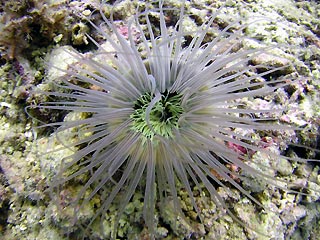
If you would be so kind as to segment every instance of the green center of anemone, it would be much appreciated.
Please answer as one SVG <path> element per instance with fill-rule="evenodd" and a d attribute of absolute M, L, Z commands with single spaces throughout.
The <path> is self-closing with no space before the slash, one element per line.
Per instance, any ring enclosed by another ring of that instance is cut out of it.
<path fill-rule="evenodd" d="M 181 105 L 182 96 L 176 93 L 170 93 L 166 91 L 159 96 L 158 99 L 155 99 L 155 95 L 148 92 L 143 95 L 134 102 L 134 113 L 129 116 L 133 121 L 132 129 L 141 133 L 148 138 L 152 138 L 156 134 L 166 138 L 173 138 L 173 129 L 178 127 L 178 121 L 180 116 L 183 112 L 183 109 Z"/>

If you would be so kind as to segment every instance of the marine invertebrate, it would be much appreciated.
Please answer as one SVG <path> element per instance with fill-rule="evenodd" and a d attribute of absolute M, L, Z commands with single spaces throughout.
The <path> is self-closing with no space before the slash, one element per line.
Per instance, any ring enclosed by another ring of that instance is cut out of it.
<path fill-rule="evenodd" d="M 101 10 L 101 15 L 110 32 L 105 32 L 101 26 L 91 25 L 107 39 L 109 50 L 97 43 L 92 37 L 87 36 L 97 47 L 98 56 L 89 58 L 76 52 L 69 52 L 79 63 L 70 65 L 60 86 L 61 91 L 41 92 L 47 95 L 64 98 L 63 100 L 43 103 L 38 108 L 80 112 L 83 118 L 48 124 L 45 126 L 58 126 L 57 136 L 65 131 L 71 131 L 72 140 L 62 141 L 64 146 L 71 149 L 78 149 L 71 155 L 66 157 L 60 172 L 51 185 L 51 190 L 55 191 L 68 182 L 83 176 L 87 178 L 74 199 L 75 214 L 98 194 L 104 192 L 101 196 L 105 196 L 89 225 L 93 224 L 96 219 L 105 215 L 113 202 L 120 196 L 122 200 L 116 206 L 117 216 L 115 223 L 116 230 L 121 215 L 133 196 L 137 187 L 143 183 L 144 191 L 143 216 L 151 237 L 155 235 L 155 202 L 159 201 L 161 211 L 166 198 L 171 198 L 177 215 L 184 216 L 180 205 L 177 186 L 181 185 L 188 194 L 192 206 L 201 218 L 201 213 L 193 192 L 193 187 L 207 191 L 217 206 L 224 209 L 237 219 L 216 190 L 216 186 L 226 187 L 226 181 L 257 205 L 263 205 L 240 184 L 244 173 L 284 189 L 280 184 L 286 181 L 275 180 L 269 170 L 270 166 L 262 161 L 256 163 L 252 158 L 253 153 L 258 152 L 268 158 L 281 158 L 285 160 L 307 162 L 306 159 L 285 156 L 270 147 L 264 136 L 254 139 L 245 131 L 292 131 L 297 129 L 280 123 L 278 119 L 285 107 L 279 108 L 259 98 L 291 83 L 284 79 L 271 77 L 288 71 L 289 62 L 279 66 L 270 66 L 262 64 L 250 65 L 256 57 L 275 48 L 275 46 L 267 46 L 256 49 L 239 48 L 245 39 L 241 32 L 248 26 L 238 20 L 215 32 L 216 36 L 209 42 L 204 42 L 218 13 L 212 16 L 195 31 L 185 30 L 183 6 L 181 7 L 178 21 L 171 28 L 167 28 L 165 14 L 166 9 L 161 0 L 158 9 L 148 9 L 144 12 L 133 17 L 132 21 L 128 23 L 128 30 L 133 23 L 140 32 L 140 42 L 138 44 L 129 30 L 127 37 L 121 34 L 112 20 L 108 19 Z M 243 105 L 241 98 L 251 98 L 258 101 L 264 107 L 259 109 Z M 160 34 L 156 37 L 151 20 L 152 13 L 159 17 Z M 113 237 L 118 233 L 114 230 Z"/>

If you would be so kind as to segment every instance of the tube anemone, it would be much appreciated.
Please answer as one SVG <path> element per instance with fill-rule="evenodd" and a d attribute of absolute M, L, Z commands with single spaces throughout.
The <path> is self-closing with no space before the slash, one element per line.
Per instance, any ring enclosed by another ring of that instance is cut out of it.
<path fill-rule="evenodd" d="M 312 159 L 285 156 L 282 152 L 274 151 L 263 138 L 275 131 L 283 132 L 300 130 L 280 122 L 280 118 L 287 106 L 261 109 L 244 105 L 241 100 L 245 98 L 256 99 L 272 94 L 278 89 L 288 85 L 296 81 L 275 76 L 291 67 L 290 63 L 280 66 L 269 66 L 251 63 L 257 56 L 267 53 L 278 46 L 267 46 L 256 49 L 248 49 L 240 47 L 246 38 L 243 33 L 249 24 L 240 24 L 240 20 L 235 21 L 223 29 L 215 31 L 215 37 L 208 43 L 205 39 L 219 12 L 215 13 L 195 31 L 186 31 L 184 24 L 184 6 L 181 7 L 178 20 L 173 27 L 166 26 L 166 11 L 180 11 L 163 7 L 163 1 L 160 1 L 159 8 L 147 9 L 143 12 L 132 17 L 128 24 L 128 36 L 123 35 L 113 20 L 100 11 L 105 26 L 97 25 L 89 20 L 94 29 L 104 37 L 109 48 L 88 36 L 98 49 L 95 57 L 88 57 L 75 51 L 68 52 L 77 60 L 78 64 L 70 64 L 67 70 L 61 69 L 65 74 L 59 86 L 60 90 L 42 93 L 49 96 L 63 98 L 63 100 L 43 103 L 38 108 L 75 112 L 83 114 L 84 118 L 46 124 L 46 126 L 59 126 L 56 136 L 68 130 L 75 141 L 61 141 L 66 148 L 77 149 L 70 156 L 66 156 L 60 171 L 52 182 L 50 188 L 52 192 L 57 192 L 70 182 L 81 178 L 85 179 L 72 204 L 77 219 L 79 211 L 98 195 L 101 203 L 87 226 L 87 231 L 96 221 L 101 222 L 102 235 L 106 238 L 116 238 L 120 219 L 138 187 L 144 189 L 143 219 L 151 238 L 156 238 L 156 202 L 162 214 L 169 198 L 178 217 L 185 218 L 179 197 L 179 189 L 184 189 L 188 196 L 191 206 L 202 221 L 202 213 L 194 189 L 209 194 L 215 205 L 229 214 L 237 223 L 241 222 L 218 192 L 218 188 L 235 189 L 259 206 L 264 207 L 243 185 L 244 174 L 285 190 L 287 181 L 278 179 L 268 171 L 271 167 L 263 162 L 257 162 L 252 158 L 253 154 L 259 152 L 267 158 L 279 158 L 290 161 L 306 162 Z M 111 237 L 103 227 L 103 220 L 113 204 L 117 213 Z M 150 16 L 158 17 L 160 34 L 156 34 Z M 131 30 L 134 25 L 140 34 L 137 40 Z M 250 133 L 264 133 L 253 138 Z M 252 23 L 266 19 L 255 19 Z"/>

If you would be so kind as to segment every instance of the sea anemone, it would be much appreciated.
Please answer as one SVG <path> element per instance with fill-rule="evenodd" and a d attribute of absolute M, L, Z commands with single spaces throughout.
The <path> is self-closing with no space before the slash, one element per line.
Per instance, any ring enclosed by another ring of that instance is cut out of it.
<path fill-rule="evenodd" d="M 242 223 L 217 190 L 221 186 L 227 191 L 235 189 L 258 206 L 265 207 L 244 185 L 248 178 L 262 181 L 287 191 L 289 182 L 276 177 L 277 166 L 261 161 L 256 161 L 253 157 L 257 152 L 264 158 L 304 163 L 313 160 L 286 155 L 287 144 L 280 136 L 286 133 L 295 141 L 295 132 L 301 129 L 281 122 L 281 116 L 288 111 L 288 106 L 277 106 L 272 99 L 268 101 L 261 99 L 267 95 L 272 96 L 277 90 L 299 81 L 282 76 L 295 71 L 292 65 L 286 58 L 283 65 L 254 63 L 258 56 L 272 57 L 277 44 L 255 48 L 245 48 L 244 41 L 250 40 L 242 33 L 251 24 L 269 19 L 257 18 L 248 23 L 239 18 L 222 29 L 214 28 L 219 9 L 195 30 L 188 30 L 185 23 L 184 5 L 179 10 L 164 6 L 165 1 L 160 1 L 158 7 L 150 5 L 143 12 L 137 13 L 127 22 L 125 35 L 114 21 L 112 14 L 108 18 L 101 7 L 100 13 L 104 23 L 99 25 L 88 19 L 91 25 L 106 40 L 103 45 L 88 34 L 87 38 L 98 48 L 93 56 L 72 51 L 67 52 L 76 60 L 65 69 L 58 69 L 65 73 L 55 91 L 43 91 L 39 93 L 61 100 L 56 100 L 37 105 L 37 109 L 77 113 L 60 122 L 48 123 L 45 127 L 58 126 L 55 135 L 64 147 L 74 152 L 64 157 L 60 170 L 50 185 L 50 192 L 59 195 L 66 184 L 83 180 L 83 184 L 70 204 L 74 207 L 74 216 L 77 221 L 81 209 L 98 196 L 100 203 L 85 229 L 90 237 L 90 228 L 97 222 L 101 223 L 101 235 L 105 238 L 116 238 L 120 218 L 139 187 L 144 192 L 143 218 L 150 238 L 157 238 L 155 213 L 162 213 L 169 202 L 173 204 L 174 213 L 181 219 L 185 219 L 179 196 L 181 188 L 187 193 L 190 204 L 201 222 L 202 216 L 197 197 L 209 194 L 216 207 L 225 211 L 235 221 Z M 103 227 L 103 221 L 111 206 L 117 215 L 111 235 Z M 176 22 L 169 23 L 167 12 L 179 13 Z M 242 99 L 250 99 L 265 106 L 260 108 Z M 61 136 L 68 131 L 68 141 Z M 304 187 L 290 182 L 299 189 Z M 58 67 L 49 62 L 49 67 Z"/>

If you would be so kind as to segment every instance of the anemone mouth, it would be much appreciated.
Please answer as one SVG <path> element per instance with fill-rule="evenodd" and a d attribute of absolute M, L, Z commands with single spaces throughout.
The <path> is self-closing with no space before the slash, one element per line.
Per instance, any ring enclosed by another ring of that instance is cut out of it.
<path fill-rule="evenodd" d="M 132 129 L 143 134 L 147 138 L 153 139 L 154 135 L 158 135 L 162 137 L 169 138 L 173 138 L 173 130 L 179 128 L 179 119 L 184 110 L 182 106 L 182 95 L 176 92 L 172 92 L 166 91 L 162 93 L 155 93 L 147 92 L 137 99 L 134 103 L 134 113 L 129 116 L 133 121 L 132 125 Z"/>

